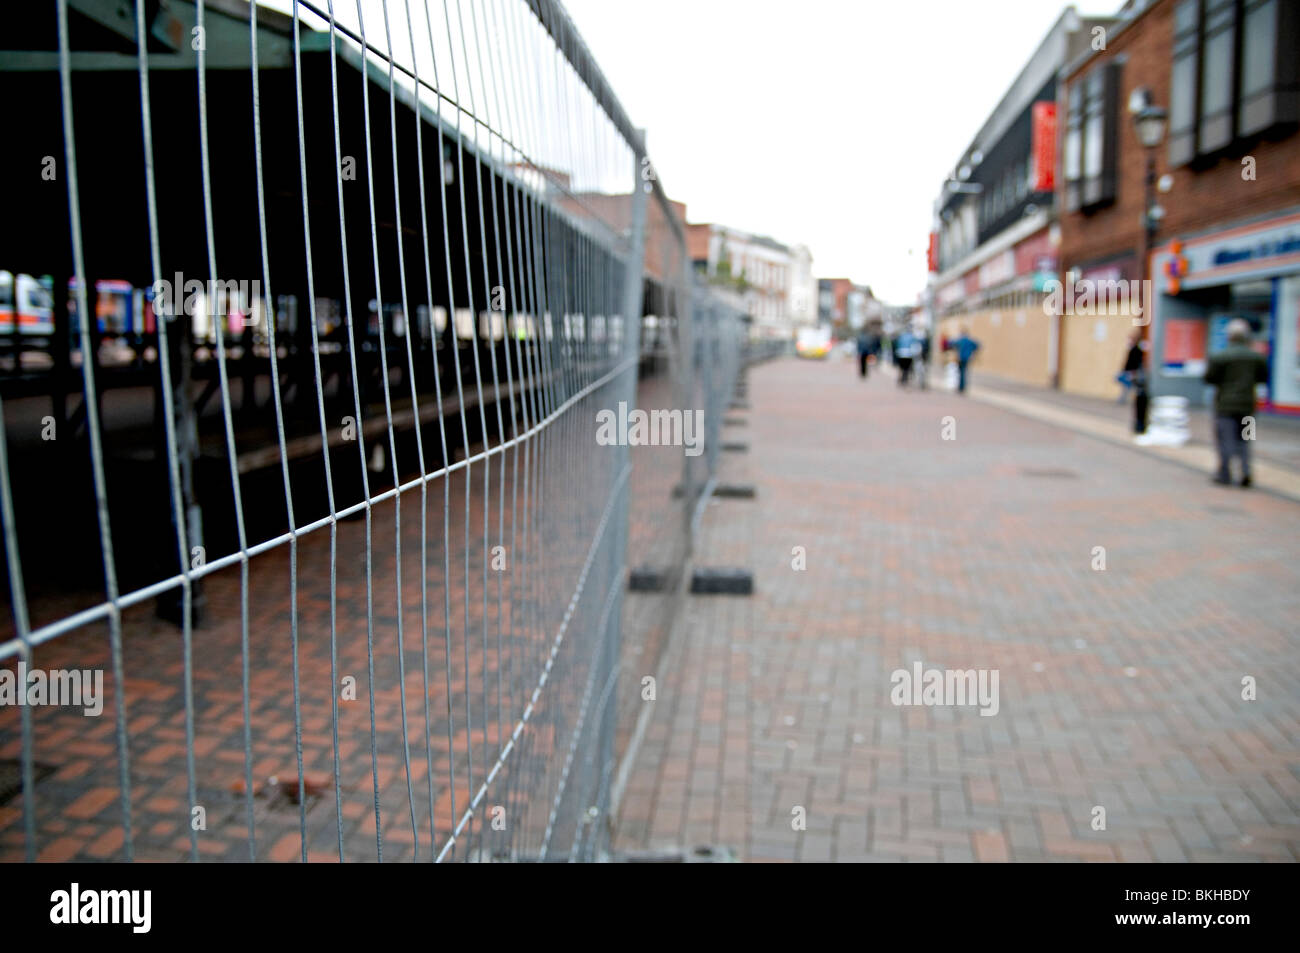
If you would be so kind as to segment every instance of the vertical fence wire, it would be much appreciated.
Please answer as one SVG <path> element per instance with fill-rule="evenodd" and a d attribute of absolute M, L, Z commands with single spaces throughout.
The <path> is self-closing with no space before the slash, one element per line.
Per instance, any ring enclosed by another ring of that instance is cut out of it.
<path fill-rule="evenodd" d="M 125 854 L 129 860 L 133 852 L 132 807 L 122 646 L 121 609 L 108 505 L 98 393 L 93 360 L 83 368 L 83 388 L 87 433 L 96 507 L 110 635 L 114 683 L 118 687 L 119 697 L 115 700 L 116 738 L 118 753 L 120 795 Z M 91 340 L 82 236 L 72 95 L 72 77 L 67 0 L 58 0 L 59 71 L 69 216 L 69 229 L 76 282 L 75 291 L 77 312 L 81 317 L 80 325 L 82 354 L 89 354 Z M 30 765 L 24 768 L 24 792 L 34 798 L 34 787 L 27 784 L 31 777 Z"/>

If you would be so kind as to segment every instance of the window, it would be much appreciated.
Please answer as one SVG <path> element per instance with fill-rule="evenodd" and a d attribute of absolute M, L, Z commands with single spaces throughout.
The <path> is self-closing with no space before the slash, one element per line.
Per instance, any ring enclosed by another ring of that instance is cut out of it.
<path fill-rule="evenodd" d="M 1197 151 L 1201 154 L 1212 153 L 1228 146 L 1234 139 L 1234 109 L 1236 65 L 1235 49 L 1236 39 L 1236 0 L 1207 0 L 1205 10 L 1201 84 L 1200 121 Z"/>
<path fill-rule="evenodd" d="M 1083 80 L 1077 80 L 1070 88 L 1068 98 L 1067 118 L 1064 145 L 1064 174 L 1067 211 L 1077 211 L 1081 204 L 1083 121 Z"/>
<path fill-rule="evenodd" d="M 1300 66 L 1293 51 L 1300 45 L 1300 9 L 1293 0 L 1182 0 L 1175 9 L 1171 99 L 1169 162 L 1176 167 L 1200 158 L 1213 158 L 1233 148 L 1248 148 L 1251 138 L 1300 120 Z"/>
<path fill-rule="evenodd" d="M 1243 11 L 1240 103 L 1238 107 L 1238 132 L 1242 135 L 1258 134 L 1278 124 L 1300 122 L 1300 71 L 1294 51 L 1300 46 L 1300 32 L 1297 21 L 1300 17 L 1295 3 L 1282 0 L 1247 0 Z"/>
<path fill-rule="evenodd" d="M 48 309 L 53 307 L 53 303 L 52 298 L 45 288 L 38 285 L 32 285 L 28 287 L 28 300 L 27 305 L 29 309 L 34 310 Z"/>
<path fill-rule="evenodd" d="M 1189 162 L 1195 156 L 1195 138 L 1198 110 L 1198 99 L 1200 0 L 1182 0 L 1175 9 L 1174 26 L 1175 33 L 1171 79 L 1171 101 L 1169 123 L 1169 163 L 1176 166 Z"/>
<path fill-rule="evenodd" d="M 1101 73 L 1097 72 L 1088 78 L 1084 130 L 1083 172 L 1085 179 L 1100 179 L 1104 158 L 1104 119 L 1099 81 L 1093 81 L 1100 79 Z"/>
<path fill-rule="evenodd" d="M 1116 147 L 1118 115 L 1119 64 L 1107 62 L 1098 65 L 1085 75 L 1076 78 L 1068 90 L 1063 162 L 1066 211 L 1076 211 L 1112 202 L 1116 192 Z"/>
<path fill-rule="evenodd" d="M 1091 71 L 1083 81 L 1084 90 L 1083 113 L 1082 186 L 1081 206 L 1086 208 L 1112 202 L 1116 193 L 1116 149 L 1118 102 L 1118 73 L 1120 66 L 1115 63 L 1106 63 Z"/>

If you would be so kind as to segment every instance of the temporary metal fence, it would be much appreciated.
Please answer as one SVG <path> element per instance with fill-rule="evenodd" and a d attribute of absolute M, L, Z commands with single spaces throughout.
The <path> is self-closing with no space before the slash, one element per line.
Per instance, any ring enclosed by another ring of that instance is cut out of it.
<path fill-rule="evenodd" d="M 0 53 L 0 83 L 21 139 L 5 152 L 24 238 L 0 237 L 0 267 L 44 277 L 54 332 L 15 338 L 0 380 L 0 489 L 13 630 L 0 636 L 0 657 L 18 694 L 0 707 L 0 760 L 18 776 L 0 790 L 0 859 L 589 860 L 607 850 L 629 522 L 634 468 L 628 440 L 600 441 L 597 415 L 637 404 L 643 320 L 672 357 L 672 408 L 705 411 L 706 453 L 682 458 L 674 537 L 688 542 L 689 510 L 707 485 L 741 344 L 740 320 L 689 289 L 686 236 L 634 129 L 560 4 L 551 0 L 289 2 L 283 12 L 233 1 L 122 4 L 105 0 L 59 0 L 14 14 L 26 47 Z"/>

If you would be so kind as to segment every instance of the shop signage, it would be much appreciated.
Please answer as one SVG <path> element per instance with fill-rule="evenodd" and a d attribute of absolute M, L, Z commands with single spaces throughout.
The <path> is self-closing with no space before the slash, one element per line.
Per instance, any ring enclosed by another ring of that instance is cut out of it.
<path fill-rule="evenodd" d="M 1056 102 L 1042 101 L 1032 104 L 1032 149 L 1034 172 L 1033 191 L 1055 191 L 1056 125 Z"/>
<path fill-rule="evenodd" d="M 1165 274 L 1171 293 L 1177 293 L 1180 284 L 1207 284 L 1216 269 L 1230 269 L 1232 274 L 1253 270 L 1252 265 L 1264 270 L 1277 259 L 1300 256 L 1300 221 L 1290 221 L 1283 224 L 1260 227 L 1219 237 L 1213 236 L 1176 243 L 1171 248 L 1173 255 L 1173 269 L 1165 268 Z"/>

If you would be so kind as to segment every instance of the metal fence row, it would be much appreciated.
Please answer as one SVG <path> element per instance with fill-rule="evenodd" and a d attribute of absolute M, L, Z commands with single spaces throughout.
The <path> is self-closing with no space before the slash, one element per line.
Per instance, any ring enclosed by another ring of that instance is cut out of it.
<path fill-rule="evenodd" d="M 625 554 L 633 547 L 634 438 L 603 439 L 597 422 L 644 401 L 646 381 L 668 380 L 672 411 L 704 411 L 705 453 L 679 456 L 684 503 L 657 496 L 647 507 L 689 506 L 707 485 L 741 345 L 741 320 L 691 290 L 683 226 L 650 170 L 643 144 L 560 5 L 549 0 L 360 0 L 352 4 L 134 3 L 129 30 L 110 1 L 64 0 L 24 12 L 28 48 L 0 54 L 0 86 L 27 134 L 8 157 L 32 181 L 15 202 L 17 219 L 43 222 L 25 241 L 0 240 L 0 265 L 42 276 L 50 314 L 12 344 L 0 383 L 0 486 L 12 628 L 0 637 L 0 656 L 18 692 L 0 711 L 0 759 L 13 777 L 0 791 L 0 857 L 53 858 L 591 860 L 607 851 L 624 624 Z M 666 353 L 667 375 L 645 372 L 652 348 Z M 689 544 L 686 518 L 671 533 Z"/>

